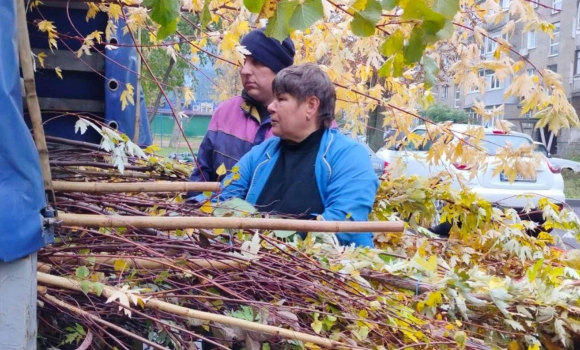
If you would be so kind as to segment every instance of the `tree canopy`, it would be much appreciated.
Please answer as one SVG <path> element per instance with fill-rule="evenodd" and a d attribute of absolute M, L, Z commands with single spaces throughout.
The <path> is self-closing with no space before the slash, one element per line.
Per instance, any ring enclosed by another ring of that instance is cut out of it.
<path fill-rule="evenodd" d="M 439 104 L 435 104 L 430 106 L 425 110 L 420 112 L 421 116 L 435 123 L 439 123 L 449 121 L 456 123 L 466 123 L 469 121 L 469 117 L 467 113 L 463 110 L 458 109 L 454 109 L 446 105 Z"/>

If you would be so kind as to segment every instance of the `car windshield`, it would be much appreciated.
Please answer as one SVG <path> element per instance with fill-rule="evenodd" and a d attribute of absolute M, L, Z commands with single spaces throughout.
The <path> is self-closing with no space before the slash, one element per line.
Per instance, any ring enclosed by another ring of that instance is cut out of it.
<path fill-rule="evenodd" d="M 504 147 L 509 143 L 514 150 L 524 145 L 529 145 L 532 143 L 527 138 L 519 136 L 514 135 L 498 134 L 485 134 L 484 138 L 481 142 L 480 146 L 487 151 L 488 155 L 493 156 L 498 152 L 498 150 Z"/>

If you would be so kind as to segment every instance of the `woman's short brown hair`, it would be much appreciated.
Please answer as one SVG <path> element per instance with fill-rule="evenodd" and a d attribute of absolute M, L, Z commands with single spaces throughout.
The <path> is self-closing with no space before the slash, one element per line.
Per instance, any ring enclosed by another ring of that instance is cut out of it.
<path fill-rule="evenodd" d="M 318 110 L 318 119 L 323 126 L 329 128 L 334 118 L 334 113 L 336 101 L 336 93 L 335 88 L 327 73 L 322 70 L 318 65 L 311 63 L 304 63 L 285 68 L 278 73 L 274 79 L 272 84 L 273 92 L 275 96 L 286 93 L 292 96 L 300 103 L 304 102 L 308 98 L 312 96 L 317 97 L 320 102 Z"/>

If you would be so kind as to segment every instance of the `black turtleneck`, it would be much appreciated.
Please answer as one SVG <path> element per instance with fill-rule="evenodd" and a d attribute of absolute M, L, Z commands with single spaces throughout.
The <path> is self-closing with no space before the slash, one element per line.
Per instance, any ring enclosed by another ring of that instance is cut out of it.
<path fill-rule="evenodd" d="M 261 212 L 267 212 L 297 216 L 306 219 L 311 218 L 311 214 L 322 214 L 324 208 L 316 182 L 315 171 L 316 158 L 325 129 L 321 128 L 310 135 L 304 140 L 298 144 L 282 140 L 280 154 L 268 179 L 256 203 L 257 209 Z"/>

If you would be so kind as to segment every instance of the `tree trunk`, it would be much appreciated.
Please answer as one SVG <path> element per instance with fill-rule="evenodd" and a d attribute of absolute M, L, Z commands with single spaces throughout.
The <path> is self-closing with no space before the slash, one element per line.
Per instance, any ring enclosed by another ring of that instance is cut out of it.
<path fill-rule="evenodd" d="M 384 117 L 383 113 L 387 110 L 383 105 L 378 105 L 370 114 L 367 123 L 367 130 L 366 134 L 368 146 L 374 151 L 372 152 L 377 152 L 380 148 L 384 146 Z M 383 84 L 385 83 L 385 78 L 379 78 L 376 72 L 375 72 L 373 77 L 370 81 L 370 87 L 379 82 Z M 390 89 L 386 88 L 384 92 L 383 97 L 389 97 L 391 93 Z"/>
<path fill-rule="evenodd" d="M 151 111 L 148 115 L 148 121 L 150 125 L 155 117 L 159 108 L 161 98 L 163 94 L 161 90 L 160 90 L 158 94 L 153 107 Z M 169 75 L 175 63 L 175 61 L 171 57 L 169 63 L 169 64 L 163 78 L 161 88 L 162 88 L 167 85 L 167 80 L 168 82 Z M 169 103 L 169 101 L 166 102 Z"/>
<path fill-rule="evenodd" d="M 385 110 L 384 106 L 379 105 L 370 113 L 367 125 L 367 142 L 370 148 L 376 153 L 380 148 L 384 146 L 384 132 L 383 127 L 384 115 L 382 114 Z"/>
<path fill-rule="evenodd" d="M 169 147 L 175 148 L 178 147 L 180 139 L 182 135 L 180 126 L 182 125 L 181 108 L 181 100 L 180 93 L 177 88 L 174 89 L 175 99 L 175 105 L 174 109 L 176 114 L 175 116 L 175 120 L 171 137 Z"/>

